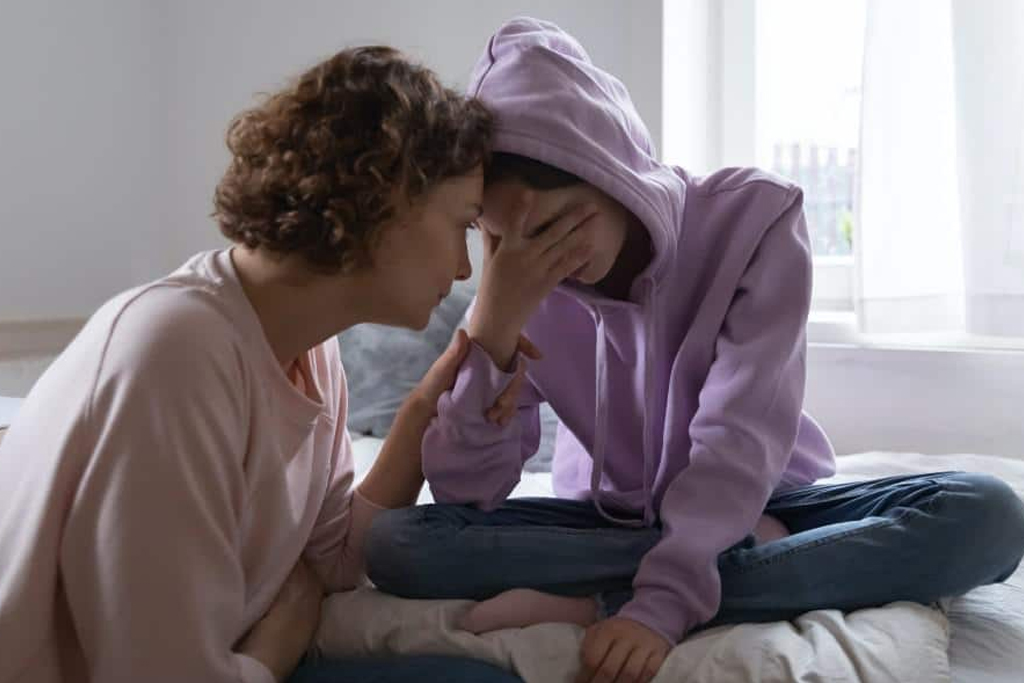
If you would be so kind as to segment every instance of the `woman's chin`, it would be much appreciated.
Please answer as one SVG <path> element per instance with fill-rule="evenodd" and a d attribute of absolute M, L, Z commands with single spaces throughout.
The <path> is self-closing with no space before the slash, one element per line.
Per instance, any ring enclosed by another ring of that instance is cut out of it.
<path fill-rule="evenodd" d="M 432 310 L 425 313 L 427 314 L 420 313 L 416 314 L 412 314 L 398 326 L 420 332 L 426 329 L 429 324 Z"/>
<path fill-rule="evenodd" d="M 403 311 L 397 314 L 394 314 L 383 320 L 379 319 L 374 322 L 386 326 L 407 329 L 415 331 L 423 331 L 429 324 L 433 309 L 429 309 L 424 311 Z"/>

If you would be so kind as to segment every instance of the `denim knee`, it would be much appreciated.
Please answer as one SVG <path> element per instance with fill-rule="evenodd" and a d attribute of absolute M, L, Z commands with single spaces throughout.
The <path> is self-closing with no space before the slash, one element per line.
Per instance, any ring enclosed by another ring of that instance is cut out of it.
<path fill-rule="evenodd" d="M 422 536 L 422 516 L 418 507 L 381 511 L 374 520 L 366 536 L 364 548 L 367 576 L 380 590 L 399 595 L 407 594 L 411 589 L 410 583 L 423 571 L 424 540 Z"/>
<path fill-rule="evenodd" d="M 986 553 L 997 565 L 998 576 L 991 580 L 1002 580 L 1012 573 L 1024 555 L 1024 503 L 1011 487 L 1001 479 L 990 475 L 975 473 L 956 474 L 946 491 L 956 494 L 956 509 L 950 512 L 958 519 L 963 533 L 975 538 L 986 546 Z"/>

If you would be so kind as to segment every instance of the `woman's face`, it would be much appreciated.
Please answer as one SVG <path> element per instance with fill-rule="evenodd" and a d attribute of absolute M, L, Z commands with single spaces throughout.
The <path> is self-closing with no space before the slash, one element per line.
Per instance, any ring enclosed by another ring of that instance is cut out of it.
<path fill-rule="evenodd" d="M 467 175 L 446 179 L 415 200 L 409 208 L 384 227 L 382 236 L 373 255 L 377 290 L 383 301 L 384 310 L 377 322 L 416 329 L 425 328 L 434 309 L 450 291 L 454 280 L 467 280 L 472 272 L 467 246 L 467 231 L 472 228 L 482 211 L 483 171 L 479 166 Z"/>
<path fill-rule="evenodd" d="M 632 216 L 620 203 L 590 184 L 582 182 L 567 187 L 549 190 L 534 190 L 519 180 L 509 179 L 491 183 L 485 188 L 483 198 L 483 215 L 479 221 L 480 227 L 499 239 L 515 226 L 522 225 L 527 237 L 541 232 L 559 218 L 582 204 L 592 204 L 598 212 L 579 227 L 587 233 L 587 241 L 591 246 L 592 258 L 570 278 L 584 284 L 594 285 L 606 277 L 622 250 Z"/>

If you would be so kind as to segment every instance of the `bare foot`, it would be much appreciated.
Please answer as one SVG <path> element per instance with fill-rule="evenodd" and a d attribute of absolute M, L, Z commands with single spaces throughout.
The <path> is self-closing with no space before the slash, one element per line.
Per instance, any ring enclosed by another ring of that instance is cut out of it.
<path fill-rule="evenodd" d="M 597 602 L 592 598 L 558 596 L 530 589 L 511 589 L 473 606 L 460 620 L 456 627 L 476 634 L 508 628 L 519 628 L 547 622 L 571 623 L 586 627 L 596 622 L 598 614 Z"/>

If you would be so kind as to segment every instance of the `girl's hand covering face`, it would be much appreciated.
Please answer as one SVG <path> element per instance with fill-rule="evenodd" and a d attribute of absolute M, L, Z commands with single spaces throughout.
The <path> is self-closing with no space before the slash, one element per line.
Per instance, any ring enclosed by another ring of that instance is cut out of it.
<path fill-rule="evenodd" d="M 520 208 L 516 223 L 499 236 L 486 229 L 481 230 L 484 240 L 484 268 L 469 334 L 488 351 L 500 367 L 507 367 L 515 351 L 519 333 L 540 302 L 562 281 L 577 271 L 589 261 L 591 248 L 586 231 L 580 229 L 598 211 L 592 204 L 582 204 L 571 208 L 556 218 L 527 235 L 526 224 L 530 212 L 529 199 Z"/>

